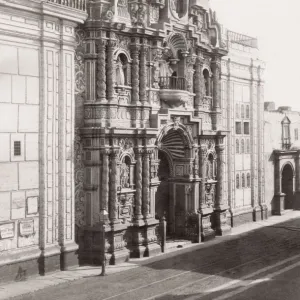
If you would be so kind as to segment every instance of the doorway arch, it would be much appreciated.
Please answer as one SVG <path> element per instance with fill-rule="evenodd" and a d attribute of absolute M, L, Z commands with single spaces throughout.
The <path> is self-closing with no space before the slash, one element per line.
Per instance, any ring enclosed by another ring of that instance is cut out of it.
<path fill-rule="evenodd" d="M 282 193 L 286 194 L 285 195 L 284 205 L 284 209 L 293 209 L 294 205 L 293 203 L 294 191 L 294 172 L 292 167 L 291 164 L 288 163 L 283 166 L 282 171 L 281 183 Z"/>

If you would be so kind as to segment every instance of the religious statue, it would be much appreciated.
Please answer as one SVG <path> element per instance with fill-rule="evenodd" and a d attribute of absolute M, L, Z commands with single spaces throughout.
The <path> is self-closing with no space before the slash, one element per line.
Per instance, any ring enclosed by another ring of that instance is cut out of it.
<path fill-rule="evenodd" d="M 125 162 L 123 163 L 122 163 L 120 171 L 120 178 L 121 188 L 129 188 L 129 167 Z"/>
<path fill-rule="evenodd" d="M 205 201 L 206 205 L 210 207 L 211 206 L 213 206 L 213 202 L 214 202 L 213 198 L 213 194 L 212 183 L 211 185 L 210 183 L 205 185 Z"/>
<path fill-rule="evenodd" d="M 120 58 L 120 57 L 118 57 L 116 65 L 116 81 L 117 85 L 125 86 L 125 82 L 124 67 Z"/>
<path fill-rule="evenodd" d="M 169 62 L 168 62 L 164 60 L 162 60 L 161 62 L 160 60 L 159 67 L 159 73 L 160 77 L 170 77 L 173 73 L 173 69 L 170 67 Z"/>

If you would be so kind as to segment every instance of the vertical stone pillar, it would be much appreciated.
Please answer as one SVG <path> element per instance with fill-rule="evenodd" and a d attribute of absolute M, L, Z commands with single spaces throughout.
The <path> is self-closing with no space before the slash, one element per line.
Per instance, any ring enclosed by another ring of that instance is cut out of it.
<path fill-rule="evenodd" d="M 140 57 L 139 82 L 139 91 L 140 101 L 142 105 L 146 105 L 147 103 L 147 94 L 146 90 L 147 86 L 147 64 L 146 66 L 147 60 L 147 55 L 148 49 L 146 45 L 141 46 Z"/>
<path fill-rule="evenodd" d="M 116 44 L 116 41 L 114 40 L 108 40 L 107 55 L 107 66 L 106 71 L 107 73 L 106 77 L 107 87 L 107 99 L 109 103 L 114 103 L 116 99 L 114 87 L 115 81 L 115 67 L 114 56 L 113 56 Z"/>
<path fill-rule="evenodd" d="M 143 173 L 142 182 L 142 205 L 143 215 L 146 220 L 149 216 L 149 193 L 150 175 L 150 171 L 149 167 L 150 157 L 151 150 L 148 149 L 144 151 L 143 160 L 143 168 L 142 175 Z"/>
<path fill-rule="evenodd" d="M 114 150 L 112 150 L 110 155 L 111 161 L 109 179 L 110 177 L 109 184 L 109 217 L 111 224 L 115 224 L 120 222 L 118 222 L 117 211 L 118 202 L 117 195 L 117 162 L 118 152 L 115 148 Z"/>
<path fill-rule="evenodd" d="M 102 102 L 106 102 L 106 53 L 106 49 L 107 41 L 102 39 L 98 41 L 97 48 L 98 57 L 97 62 L 97 101 Z"/>
<path fill-rule="evenodd" d="M 296 210 L 300 210 L 300 151 L 298 151 L 297 156 L 295 160 L 296 168 L 295 188 L 294 203 L 294 209 Z"/>
<path fill-rule="evenodd" d="M 224 235 L 230 232 L 231 228 L 227 223 L 227 213 L 228 207 L 227 203 L 224 203 L 224 193 L 223 195 L 224 189 L 223 185 L 225 174 L 225 146 L 223 143 L 223 138 L 219 138 L 218 143 L 216 146 L 216 150 L 218 159 L 218 163 L 217 184 L 217 192 L 215 202 L 214 212 L 215 220 L 215 227 L 217 235 Z"/>
<path fill-rule="evenodd" d="M 139 100 L 139 53 L 140 49 L 139 46 L 135 45 L 134 45 L 131 47 L 132 63 L 132 104 L 138 104 Z"/>
<path fill-rule="evenodd" d="M 286 194 L 282 193 L 281 185 L 282 179 L 281 169 L 280 158 L 277 153 L 277 155 L 275 155 L 275 160 L 274 173 L 275 179 L 274 177 L 275 188 L 274 203 L 272 209 L 272 214 L 277 215 L 282 215 L 284 212 L 284 203 L 285 195 Z"/>
<path fill-rule="evenodd" d="M 202 87 L 201 89 L 202 83 L 201 85 L 201 80 L 203 80 L 202 71 L 202 67 L 203 61 L 202 63 L 202 59 L 199 54 L 196 60 L 195 77 L 194 84 L 196 96 L 195 99 L 195 115 L 198 116 L 199 116 L 199 110 L 201 106 L 202 96 L 203 98 L 202 91 Z"/>
<path fill-rule="evenodd" d="M 212 125 L 212 129 L 217 131 L 218 127 L 218 121 L 220 113 L 220 105 L 221 101 L 220 96 L 221 95 L 220 90 L 220 70 L 221 68 L 220 63 L 218 58 L 215 58 L 215 60 L 212 64 L 213 76 L 213 96 L 212 94 L 213 100 L 213 106 Z M 209 90 L 211 89 L 210 87 Z"/>
<path fill-rule="evenodd" d="M 109 157 L 110 151 L 107 149 L 102 149 L 101 151 L 103 159 L 102 168 L 102 178 L 101 191 L 100 210 L 100 214 L 103 220 L 106 222 L 108 221 L 108 211 L 109 191 Z"/>
<path fill-rule="evenodd" d="M 206 209 L 205 196 L 205 191 L 206 173 L 206 162 L 207 146 L 205 145 L 201 145 L 200 152 L 200 161 L 201 165 L 200 172 L 201 180 L 200 191 L 199 206 L 200 210 L 203 210 L 205 207 Z"/>
<path fill-rule="evenodd" d="M 136 185 L 135 204 L 135 209 L 134 216 L 136 220 L 138 220 L 142 219 L 143 215 L 142 214 L 142 151 L 141 149 L 137 149 L 135 150 L 136 160 Z"/>

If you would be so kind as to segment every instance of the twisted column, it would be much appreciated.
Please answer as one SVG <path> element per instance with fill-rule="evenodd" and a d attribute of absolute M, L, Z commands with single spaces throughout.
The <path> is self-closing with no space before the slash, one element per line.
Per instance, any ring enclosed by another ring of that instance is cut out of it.
<path fill-rule="evenodd" d="M 143 160 L 143 166 L 142 175 L 143 173 L 142 182 L 142 202 L 143 214 L 144 218 L 148 218 L 149 216 L 149 209 L 150 211 L 149 202 L 149 196 L 150 172 L 149 165 L 151 150 L 146 150 L 144 151 Z"/>
<path fill-rule="evenodd" d="M 223 191 L 224 189 L 223 184 L 225 172 L 225 146 L 224 144 L 220 144 L 216 146 L 216 150 L 218 158 L 218 163 L 217 182 L 218 180 L 217 187 L 217 192 L 215 204 L 215 209 L 222 209 L 222 207 L 224 204 Z"/>
<path fill-rule="evenodd" d="M 198 111 L 201 105 L 201 102 L 203 95 L 202 96 L 201 80 L 203 80 L 202 75 L 202 60 L 200 56 L 198 56 L 196 60 L 195 77 L 194 85 L 195 87 L 195 95 L 196 93 L 195 100 L 195 109 Z"/>
<path fill-rule="evenodd" d="M 135 219 L 141 219 L 142 217 L 142 151 L 141 149 L 137 149 L 135 150 L 136 156 L 136 185 L 135 204 Z"/>
<path fill-rule="evenodd" d="M 115 85 L 115 67 L 114 56 L 113 56 L 116 44 L 116 41 L 114 40 L 110 40 L 108 41 L 107 54 L 107 70 L 106 68 L 107 74 L 106 78 L 107 82 L 107 98 L 109 102 L 114 102 L 115 98 L 114 83 Z"/>
<path fill-rule="evenodd" d="M 139 88 L 140 102 L 144 105 L 146 104 L 147 100 L 146 87 L 147 89 L 147 68 L 146 64 L 147 60 L 147 56 L 148 48 L 147 49 L 145 45 L 141 48 L 140 55 L 140 66 L 139 77 L 140 79 L 139 84 Z"/>
<path fill-rule="evenodd" d="M 201 209 L 205 207 L 206 207 L 205 198 L 205 191 L 206 173 L 206 159 L 207 149 L 206 145 L 201 145 L 200 149 L 200 153 L 201 169 L 200 168 L 201 176 L 200 195 L 200 199 L 199 208 Z"/>
<path fill-rule="evenodd" d="M 97 91 L 97 97 L 98 101 L 105 102 L 106 100 L 106 49 L 107 41 L 105 40 L 100 40 L 97 45 L 98 58 L 97 61 L 97 88 L 96 93 Z"/>
<path fill-rule="evenodd" d="M 111 153 L 110 158 L 111 156 L 110 175 L 110 197 L 109 202 L 110 200 L 109 210 L 109 214 L 110 222 L 112 223 L 116 223 L 118 218 L 117 217 L 117 207 L 118 203 L 117 194 L 117 163 L 118 151 L 114 149 Z"/>
<path fill-rule="evenodd" d="M 138 46 L 136 45 L 135 45 L 131 47 L 132 63 L 132 104 L 137 104 L 139 101 L 139 50 L 140 50 Z"/>
<path fill-rule="evenodd" d="M 212 63 L 213 75 L 213 107 L 215 110 L 219 108 L 220 108 L 220 69 L 221 68 L 220 63 L 218 60 L 216 60 Z"/>
<path fill-rule="evenodd" d="M 101 191 L 100 210 L 101 215 L 106 215 L 108 211 L 109 190 L 109 156 L 110 152 L 109 149 L 102 149 L 101 151 L 103 159 L 102 170 L 102 178 Z"/>

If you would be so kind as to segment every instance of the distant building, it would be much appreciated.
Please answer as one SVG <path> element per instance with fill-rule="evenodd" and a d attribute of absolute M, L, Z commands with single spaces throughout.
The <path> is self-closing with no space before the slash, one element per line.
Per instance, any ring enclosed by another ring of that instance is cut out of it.
<path fill-rule="evenodd" d="M 282 215 L 286 209 L 300 209 L 300 142 L 299 138 L 300 126 L 300 112 L 292 111 L 291 107 L 286 106 L 282 106 L 275 110 L 275 104 L 272 102 L 265 102 L 264 121 L 264 131 L 265 155 L 264 159 L 265 165 L 265 198 L 268 203 L 273 214 Z"/>
<path fill-rule="evenodd" d="M 263 76 L 264 72 L 264 62 L 258 59 L 259 53 L 257 46 L 257 39 L 234 32 L 226 30 L 223 34 L 227 41 L 229 54 L 222 59 L 222 105 L 223 127 L 228 132 L 226 142 L 227 163 L 226 166 L 226 193 L 230 209 L 232 227 L 245 222 L 260 220 L 266 218 L 268 212 L 264 197 L 263 130 L 264 80 Z"/>

